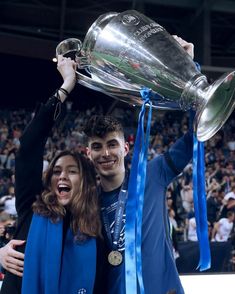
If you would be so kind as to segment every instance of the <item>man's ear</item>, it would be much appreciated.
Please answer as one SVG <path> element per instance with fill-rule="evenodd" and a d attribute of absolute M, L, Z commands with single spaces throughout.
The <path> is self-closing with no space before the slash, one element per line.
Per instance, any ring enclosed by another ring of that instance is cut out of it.
<path fill-rule="evenodd" d="M 127 142 L 125 142 L 125 147 L 124 145 L 125 152 L 125 156 L 128 154 L 129 150 L 129 143 Z"/>
<path fill-rule="evenodd" d="M 91 151 L 89 147 L 86 147 L 86 153 L 89 159 L 91 159 Z"/>

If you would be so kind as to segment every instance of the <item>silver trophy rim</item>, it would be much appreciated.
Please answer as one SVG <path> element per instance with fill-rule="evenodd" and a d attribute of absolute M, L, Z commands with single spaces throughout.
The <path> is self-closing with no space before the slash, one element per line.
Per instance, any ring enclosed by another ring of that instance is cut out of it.
<path fill-rule="evenodd" d="M 81 50 L 82 55 L 89 56 L 91 52 L 92 48 L 93 48 L 97 38 L 97 36 L 99 33 L 102 26 L 100 25 L 111 18 L 118 15 L 120 13 L 114 12 L 110 12 L 100 15 L 98 18 L 91 26 L 86 34 L 84 39 L 83 41 L 82 52 Z M 105 28 L 106 24 L 106 22 L 104 26 Z M 90 41 L 93 40 L 93 42 Z"/>
<path fill-rule="evenodd" d="M 207 94 L 207 101 L 202 108 L 198 109 L 195 118 L 194 122 L 194 126 L 198 141 L 204 142 L 208 140 L 216 134 L 223 126 L 235 108 L 235 71 L 223 74 L 219 79 L 209 86 Z M 213 103 L 217 102 L 219 96 L 224 96 L 219 100 L 224 104 L 224 108 L 220 106 L 220 111 L 217 115 L 213 115 L 213 119 L 207 123 L 206 120 L 208 111 Z M 230 88 L 228 88 L 226 92 L 220 93 L 222 87 L 226 87 L 226 83 L 229 78 L 231 78 L 231 83 Z"/>

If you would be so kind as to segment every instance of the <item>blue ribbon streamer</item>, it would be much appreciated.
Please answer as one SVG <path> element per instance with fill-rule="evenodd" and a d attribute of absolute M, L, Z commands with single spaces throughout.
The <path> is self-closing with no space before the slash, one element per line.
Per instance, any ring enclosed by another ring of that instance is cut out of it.
<path fill-rule="evenodd" d="M 211 265 L 211 258 L 209 241 L 208 236 L 207 210 L 206 202 L 205 181 L 205 174 L 204 151 L 204 143 L 198 141 L 194 133 L 193 140 L 194 140 L 193 151 L 193 191 L 194 205 L 196 224 L 197 234 L 199 243 L 200 253 L 200 258 L 198 266 L 199 270 L 202 271 L 209 269 Z"/>
<path fill-rule="evenodd" d="M 140 91 L 142 98 L 144 101 L 139 116 L 137 133 L 135 142 L 130 174 L 128 189 L 128 197 L 126 209 L 125 241 L 125 271 L 126 293 L 137 293 L 137 289 L 139 288 L 139 293 L 143 294 L 145 293 L 144 288 L 142 273 L 141 240 L 142 242 L 142 220 L 146 173 L 147 157 L 151 124 L 152 108 L 152 104 L 150 100 L 151 90 L 145 88 Z M 149 106 L 148 119 L 147 123 L 146 134 L 144 132 L 144 124 L 146 108 L 147 103 Z"/>

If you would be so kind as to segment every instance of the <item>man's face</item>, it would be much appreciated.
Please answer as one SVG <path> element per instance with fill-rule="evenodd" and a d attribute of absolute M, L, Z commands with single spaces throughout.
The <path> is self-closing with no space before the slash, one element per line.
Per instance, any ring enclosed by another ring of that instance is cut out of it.
<path fill-rule="evenodd" d="M 90 138 L 87 150 L 87 154 L 94 164 L 97 170 L 101 177 L 111 177 L 116 176 L 124 172 L 125 168 L 124 167 L 124 159 L 127 154 L 129 150 L 129 146 L 127 142 L 126 143 L 122 134 L 118 132 L 109 132 L 104 138 L 94 137 Z"/>

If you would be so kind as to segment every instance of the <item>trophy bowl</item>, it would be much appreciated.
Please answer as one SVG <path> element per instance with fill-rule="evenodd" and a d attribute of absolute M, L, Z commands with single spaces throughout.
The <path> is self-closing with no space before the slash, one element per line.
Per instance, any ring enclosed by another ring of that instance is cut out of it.
<path fill-rule="evenodd" d="M 62 41 L 56 48 L 56 54 L 65 55 L 69 53 L 64 49 L 64 42 L 74 44 L 75 59 L 77 64 L 77 79 L 80 84 L 115 98 L 133 105 L 143 105 L 140 91 L 143 87 L 151 89 L 151 98 L 154 108 L 163 109 L 176 109 L 187 110 L 192 109 L 196 111 L 194 126 L 198 141 L 205 141 L 211 138 L 224 124 L 234 109 L 235 105 L 234 95 L 235 89 L 235 71 L 225 74 L 213 83 L 209 84 L 206 76 L 201 73 L 190 56 L 172 36 L 159 24 L 142 14 L 134 10 L 129 10 L 121 13 L 112 12 L 101 15 L 92 25 L 85 36 L 83 43 L 77 39 L 77 45 L 74 38 Z M 86 70 L 87 76 L 81 73 L 82 68 Z"/>

